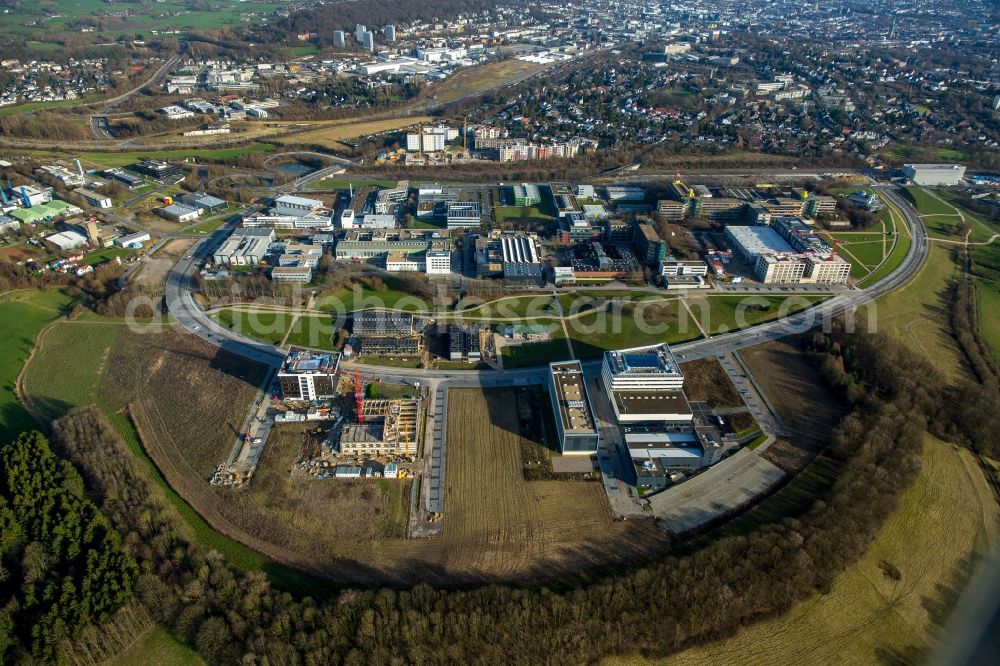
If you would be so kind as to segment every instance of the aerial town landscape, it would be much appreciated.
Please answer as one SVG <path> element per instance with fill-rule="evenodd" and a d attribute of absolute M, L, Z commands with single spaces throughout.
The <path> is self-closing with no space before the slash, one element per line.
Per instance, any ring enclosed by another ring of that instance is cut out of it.
<path fill-rule="evenodd" d="M 519 0 L 337 0 L 8 1 L 0 14 L 0 366 L 0 663 L 116 664 L 707 664 L 994 664 L 1000 655 L 1000 5 L 982 0 L 660 1 L 524 3 Z"/>

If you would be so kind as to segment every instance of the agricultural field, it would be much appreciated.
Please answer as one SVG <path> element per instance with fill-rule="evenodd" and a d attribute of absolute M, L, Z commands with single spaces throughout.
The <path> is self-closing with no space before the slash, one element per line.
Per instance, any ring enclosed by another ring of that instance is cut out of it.
<path fill-rule="evenodd" d="M 997 539 L 999 511 L 995 499 L 972 453 L 928 437 L 922 455 L 922 470 L 915 484 L 904 494 L 900 504 L 863 557 L 835 580 L 830 590 L 798 604 L 787 615 L 751 625 L 733 637 L 686 651 L 655 663 L 661 666 L 698 666 L 722 663 L 773 665 L 808 663 L 827 664 L 917 663 L 936 642 L 944 615 L 968 571 L 968 562 Z M 639 658 L 606 660 L 605 664 L 619 666 L 651 663 Z M 884 571 L 899 571 L 898 580 Z"/>
<path fill-rule="evenodd" d="M 307 131 L 288 134 L 274 139 L 279 144 L 314 145 L 336 149 L 344 147 L 342 142 L 360 137 L 395 131 L 424 123 L 433 122 L 434 118 L 427 116 L 415 116 L 380 120 L 359 121 L 353 120 L 343 120 L 314 123 L 310 123 L 310 127 L 322 126 L 318 129 L 311 129 Z"/>
<path fill-rule="evenodd" d="M 22 431 L 37 427 L 35 421 L 19 402 L 14 388 L 23 365 L 28 358 L 37 337 L 44 327 L 70 311 L 76 302 L 76 297 L 56 288 L 44 291 L 34 290 L 13 291 L 0 295 L 0 319 L 4 324 L 4 334 L 0 339 L 0 380 L 3 384 L 0 390 L 0 438 L 7 440 Z"/>
<path fill-rule="evenodd" d="M 473 67 L 462 68 L 455 74 L 442 83 L 437 90 L 437 99 L 447 102 L 454 101 L 469 96 L 479 94 L 505 84 L 512 83 L 544 69 L 544 66 L 515 59 L 511 59 Z"/>
<path fill-rule="evenodd" d="M 793 342 L 776 341 L 744 350 L 740 354 L 789 433 L 788 439 L 778 441 L 765 452 L 764 457 L 790 473 L 797 473 L 828 445 L 831 432 L 846 413 L 846 408 L 832 392 Z"/>
<path fill-rule="evenodd" d="M 31 45 L 36 51 L 60 46 L 49 40 L 51 35 L 66 31 L 72 32 L 72 26 L 78 23 L 102 26 L 96 36 L 110 38 L 120 35 L 151 35 L 151 30 L 184 29 L 208 30 L 244 25 L 250 21 L 272 15 L 276 9 L 284 7 L 284 3 L 269 1 L 224 0 L 192 10 L 189 2 L 182 0 L 166 0 L 147 6 L 141 5 L 131 10 L 127 20 L 112 16 L 105 16 L 105 12 L 112 11 L 103 0 L 55 0 L 43 5 L 19 3 L 16 10 L 8 14 L 0 14 L 0 34 L 20 36 L 35 40 Z"/>
<path fill-rule="evenodd" d="M 732 381 L 717 358 L 713 357 L 689 361 L 680 363 L 680 368 L 684 375 L 684 390 L 689 400 L 708 403 L 712 408 L 721 408 L 744 407 L 744 403 Z"/>

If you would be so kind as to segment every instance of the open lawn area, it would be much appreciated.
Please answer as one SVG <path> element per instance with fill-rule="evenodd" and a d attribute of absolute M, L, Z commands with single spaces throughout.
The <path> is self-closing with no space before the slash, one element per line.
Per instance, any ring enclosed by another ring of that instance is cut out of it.
<path fill-rule="evenodd" d="M 609 308 L 586 313 L 566 321 L 576 357 L 583 359 L 599 357 L 607 350 L 654 344 L 664 342 L 674 344 L 703 337 L 700 331 L 678 299 L 663 302 L 636 304 L 612 304 Z"/>
<path fill-rule="evenodd" d="M 0 296 L 0 320 L 4 327 L 4 335 L 0 337 L 0 418 L 0 438 L 7 441 L 22 431 L 36 427 L 36 423 L 19 402 L 15 390 L 15 385 L 22 366 L 28 357 L 40 331 L 46 326 L 71 310 L 77 298 L 57 289 L 12 291 Z"/>
<path fill-rule="evenodd" d="M 535 222 L 549 223 L 553 218 L 553 216 L 545 212 L 538 206 L 518 207 L 520 206 L 495 206 L 493 211 L 496 224 L 509 223 L 514 225 Z"/>
<path fill-rule="evenodd" d="M 997 538 L 998 506 L 972 453 L 928 437 L 922 456 L 922 472 L 863 557 L 835 580 L 830 590 L 797 604 L 787 615 L 748 626 L 732 638 L 689 650 L 655 663 L 665 666 L 697 666 L 730 663 L 754 665 L 915 663 L 934 645 L 943 616 L 954 596 L 954 588 L 967 572 L 968 558 L 982 551 Z M 821 488 L 826 471 L 820 468 L 803 479 Z M 650 663 L 638 658 L 606 659 L 605 664 L 623 665 Z M 884 572 L 898 570 L 898 580 Z M 808 492 L 803 482 L 795 490 Z M 774 498 L 795 487 L 795 482 Z M 754 518 L 755 509 L 744 518 Z"/>
<path fill-rule="evenodd" d="M 276 345 L 280 343 L 292 320 L 293 314 L 282 312 L 254 311 L 249 312 L 238 308 L 225 308 L 212 313 L 212 317 L 225 327 L 243 335 L 264 342 Z"/>
<path fill-rule="evenodd" d="M 199 162 L 208 162 L 231 159 L 250 153 L 271 152 L 275 148 L 269 144 L 253 143 L 248 145 L 230 148 L 210 149 L 196 149 L 158 150 L 153 148 L 129 152 L 103 152 L 93 151 L 71 152 L 27 150 L 21 152 L 40 158 L 56 158 L 66 160 L 71 160 L 78 157 L 86 168 L 107 168 L 125 166 L 136 162 L 142 158 L 173 160 L 192 158 Z"/>
<path fill-rule="evenodd" d="M 1000 225 L 984 221 L 979 215 L 963 207 L 959 202 L 956 194 L 946 189 L 930 189 L 912 186 L 905 189 L 909 197 L 916 207 L 928 229 L 928 234 L 933 238 L 961 240 L 963 235 L 958 229 L 963 223 L 968 225 L 970 242 L 986 242 L 995 234 L 1000 233 Z"/>
<path fill-rule="evenodd" d="M 159 666 L 206 666 L 206 662 L 193 650 L 179 641 L 165 629 L 157 626 L 149 629 L 126 651 L 107 662 L 107 666 L 145 666 L 149 664 L 155 664 Z"/>
<path fill-rule="evenodd" d="M 318 310 L 334 313 L 346 313 L 369 308 L 399 309 L 412 312 L 425 311 L 431 308 L 432 304 L 412 294 L 392 288 L 388 282 L 374 288 L 367 283 L 359 283 L 350 288 L 345 288 L 323 294 L 316 299 L 313 307 Z"/>
<path fill-rule="evenodd" d="M 860 330 L 872 329 L 888 333 L 922 355 L 944 375 L 950 379 L 955 379 L 964 373 L 961 353 L 951 333 L 948 304 L 953 280 L 958 276 L 958 269 L 952 256 L 951 248 L 931 242 L 927 261 L 916 278 L 906 285 L 878 299 L 874 305 L 867 306 L 858 311 L 856 317 Z"/>
<path fill-rule="evenodd" d="M 996 359 L 1000 363 L 1000 285 L 982 280 L 976 280 L 976 292 L 978 311 L 978 324 L 980 332 L 990 347 Z"/>
<path fill-rule="evenodd" d="M 347 190 L 352 187 L 370 186 L 384 188 L 394 188 L 398 182 L 394 180 L 364 178 L 352 179 L 342 176 L 334 178 L 326 178 L 310 183 L 307 188 L 311 190 Z"/>
<path fill-rule="evenodd" d="M 458 312 L 462 317 L 479 318 L 494 320 L 519 320 L 527 318 L 544 317 L 550 317 L 558 314 L 557 305 L 552 296 L 544 294 L 529 296 L 509 297 L 492 301 L 481 306 Z"/>
<path fill-rule="evenodd" d="M 712 335 L 738 330 L 767 321 L 786 316 L 810 307 L 828 298 L 826 295 L 801 294 L 779 295 L 720 295 L 692 296 L 686 300 L 692 314 L 705 332 Z M 681 323 L 684 329 L 695 328 L 695 324 L 684 319 Z"/>

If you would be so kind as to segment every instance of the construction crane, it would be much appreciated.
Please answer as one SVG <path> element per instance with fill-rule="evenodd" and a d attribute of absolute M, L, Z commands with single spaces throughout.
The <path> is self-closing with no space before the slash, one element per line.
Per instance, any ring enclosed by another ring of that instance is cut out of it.
<path fill-rule="evenodd" d="M 364 388 L 361 381 L 361 376 L 359 370 L 355 367 L 354 374 L 354 379 L 356 399 L 356 406 L 357 416 L 359 424 L 364 424 L 363 397 Z"/>

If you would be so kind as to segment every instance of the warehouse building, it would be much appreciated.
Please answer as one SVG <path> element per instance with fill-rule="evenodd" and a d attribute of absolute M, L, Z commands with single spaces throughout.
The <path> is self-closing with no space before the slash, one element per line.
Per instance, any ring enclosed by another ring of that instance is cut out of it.
<path fill-rule="evenodd" d="M 954 164 L 905 164 L 902 169 L 904 176 L 916 185 L 927 186 L 955 186 L 961 184 L 966 169 L 964 165 Z"/>
<path fill-rule="evenodd" d="M 177 223 L 184 223 L 193 221 L 200 217 L 203 210 L 183 204 L 175 203 L 157 209 L 156 213 L 162 217 Z"/>
<path fill-rule="evenodd" d="M 227 209 L 227 201 L 203 192 L 197 193 L 189 193 L 184 195 L 180 198 L 181 202 L 191 207 L 208 212 L 215 212 Z"/>
<path fill-rule="evenodd" d="M 501 253 L 503 277 L 510 280 L 537 280 L 541 277 L 542 269 L 535 241 L 531 236 L 518 234 L 504 234 L 499 237 Z"/>
<path fill-rule="evenodd" d="M 114 244 L 122 248 L 135 247 L 141 247 L 141 244 L 151 240 L 150 234 L 145 232 L 136 232 L 118 237 L 114 240 Z"/>
<path fill-rule="evenodd" d="M 600 435 L 595 419 L 581 363 L 577 361 L 551 362 L 548 385 L 559 440 L 560 450 L 565 455 L 590 455 L 596 453 L 600 442 Z"/>
<path fill-rule="evenodd" d="M 274 199 L 272 211 L 279 215 L 291 215 L 301 217 L 312 214 L 324 207 L 323 202 L 318 200 L 290 195 L 282 195 Z"/>
<path fill-rule="evenodd" d="M 87 240 L 86 236 L 74 231 L 63 231 L 43 238 L 45 246 L 52 252 L 62 252 L 78 248 L 86 244 Z"/>
<path fill-rule="evenodd" d="M 308 401 L 336 398 L 337 380 L 336 376 L 341 356 L 335 353 L 325 353 L 319 354 L 306 351 L 291 351 L 277 374 L 278 381 L 284 400 L 295 400 Z"/>

